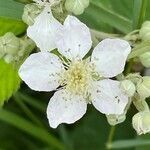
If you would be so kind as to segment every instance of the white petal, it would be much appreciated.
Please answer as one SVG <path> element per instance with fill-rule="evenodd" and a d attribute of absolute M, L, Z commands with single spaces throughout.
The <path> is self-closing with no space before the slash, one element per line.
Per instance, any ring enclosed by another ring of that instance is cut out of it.
<path fill-rule="evenodd" d="M 57 45 L 59 52 L 65 56 L 66 58 L 71 59 L 82 59 L 87 53 L 90 49 L 92 44 L 91 37 L 89 29 L 84 23 L 80 22 L 77 18 L 72 16 L 68 16 L 65 21 L 63 30 L 61 30 L 60 35 L 57 39 Z"/>
<path fill-rule="evenodd" d="M 62 26 L 53 16 L 49 5 L 47 5 L 41 13 L 35 20 L 35 23 L 31 26 L 28 27 L 27 31 L 27 35 L 36 43 L 37 47 L 39 47 L 41 51 L 48 51 L 52 50 L 56 48 L 56 43 L 55 45 L 57 33 L 58 31 Z"/>
<path fill-rule="evenodd" d="M 38 91 L 51 91 L 56 89 L 59 85 L 59 83 L 58 83 L 60 78 L 59 75 L 64 68 L 61 62 L 57 56 L 48 52 L 40 52 L 38 53 L 37 53 L 30 55 L 22 65 L 20 69 L 19 70 L 19 74 L 22 80 L 32 89 Z"/>
<path fill-rule="evenodd" d="M 104 77 L 113 77 L 123 72 L 124 68 L 127 58 L 127 57 L 131 50 L 131 48 L 128 42 L 124 40 L 118 39 L 105 39 L 97 45 L 93 52 L 91 60 L 95 65 L 96 67 L 96 71 L 101 75 Z"/>
<path fill-rule="evenodd" d="M 87 105 L 86 101 L 81 97 L 76 95 L 72 95 L 66 91 L 64 90 L 59 90 L 61 91 L 57 91 L 51 99 L 48 105 L 47 110 L 47 115 L 49 122 L 49 123 L 52 128 L 56 128 L 59 124 L 64 123 L 70 124 L 76 122 L 78 120 L 86 113 Z"/>
<path fill-rule="evenodd" d="M 128 96 L 124 94 L 124 92 L 119 88 L 120 82 L 118 81 L 111 80 L 109 79 L 104 79 L 106 80 L 97 81 L 95 82 L 96 86 L 95 89 L 92 94 L 92 102 L 96 109 L 100 111 L 100 112 L 108 115 L 111 114 L 121 114 L 123 113 L 126 106 L 128 102 Z"/>

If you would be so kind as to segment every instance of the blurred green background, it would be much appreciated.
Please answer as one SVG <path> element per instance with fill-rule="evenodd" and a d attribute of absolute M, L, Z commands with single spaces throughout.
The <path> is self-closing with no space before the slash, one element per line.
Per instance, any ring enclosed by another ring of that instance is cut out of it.
<path fill-rule="evenodd" d="M 0 104 L 2 105 L 6 99 L 9 100 L 0 110 L 0 150 L 105 150 L 108 140 L 110 132 L 110 126 L 107 122 L 106 117 L 97 111 L 90 105 L 87 113 L 81 120 L 72 125 L 61 125 L 55 130 L 50 128 L 46 116 L 46 108 L 49 100 L 53 93 L 41 93 L 32 91 L 23 83 L 19 89 L 20 81 L 17 74 L 17 70 L 13 70 L 11 65 L 6 63 L 2 60 L 0 60 Z M 91 0 L 90 6 L 85 11 L 79 18 L 89 26 L 90 28 L 105 32 L 125 35 L 133 30 L 140 28 L 144 20 L 150 20 L 150 0 Z M 112 149 L 116 149 L 121 150 L 125 148 L 127 150 L 150 150 L 150 135 L 138 136 L 132 128 L 131 120 L 136 111 L 133 106 L 128 112 L 126 121 L 116 126 L 113 139 Z M 26 30 L 26 25 L 20 20 L 23 12 L 24 4 L 11 0 L 0 0 L 0 34 L 1 36 L 10 31 L 19 36 L 23 35 Z"/>

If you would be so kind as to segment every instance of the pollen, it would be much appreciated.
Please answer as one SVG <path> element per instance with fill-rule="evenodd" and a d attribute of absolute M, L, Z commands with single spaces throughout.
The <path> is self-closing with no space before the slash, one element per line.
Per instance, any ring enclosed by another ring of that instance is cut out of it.
<path fill-rule="evenodd" d="M 89 62 L 85 61 L 87 60 L 81 60 L 83 61 L 79 61 L 73 62 L 69 65 L 68 70 L 67 70 L 63 73 L 62 82 L 66 89 L 67 90 L 71 92 L 71 93 L 78 94 L 83 96 L 87 96 L 87 95 L 89 92 L 91 86 L 92 80 L 92 68 L 89 63 Z"/>

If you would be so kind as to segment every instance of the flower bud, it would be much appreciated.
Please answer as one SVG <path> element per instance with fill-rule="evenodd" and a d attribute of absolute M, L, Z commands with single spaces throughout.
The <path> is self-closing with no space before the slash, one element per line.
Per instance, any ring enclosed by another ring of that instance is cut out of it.
<path fill-rule="evenodd" d="M 141 98 L 138 93 L 136 93 L 133 98 L 132 100 L 134 105 L 138 111 L 149 111 L 149 107 L 145 99 L 141 99 Z"/>
<path fill-rule="evenodd" d="M 40 13 L 42 9 L 43 8 L 41 8 L 37 5 L 33 3 L 34 4 L 29 4 L 25 5 L 24 10 L 23 17 L 22 15 L 22 20 L 28 25 L 33 25 L 34 24 L 34 20 Z"/>
<path fill-rule="evenodd" d="M 149 133 L 150 131 L 150 112 L 140 112 L 136 114 L 135 114 L 132 119 L 132 123 L 133 127 L 139 135 Z"/>
<path fill-rule="evenodd" d="M 0 37 L 0 48 L 3 52 L 4 53 L 11 55 L 14 55 L 18 52 L 20 43 L 19 40 L 20 39 L 16 37 L 13 33 L 9 32 L 7 33 L 2 37 Z"/>
<path fill-rule="evenodd" d="M 126 94 L 130 97 L 132 97 L 134 94 L 136 89 L 135 86 L 132 81 L 128 80 L 123 80 L 122 82 L 121 80 L 120 86 Z"/>
<path fill-rule="evenodd" d="M 150 95 L 150 77 L 148 76 L 144 76 L 143 78 L 142 76 L 142 81 L 140 81 L 137 85 L 137 91 L 141 98 L 144 99 L 149 97 Z"/>
<path fill-rule="evenodd" d="M 35 44 L 31 39 L 25 38 L 26 39 L 21 39 L 20 42 L 20 51 L 18 53 L 18 57 L 20 58 L 24 58 L 29 55 L 34 48 L 35 48 Z"/>
<path fill-rule="evenodd" d="M 145 67 L 149 68 L 150 66 L 150 52 L 147 52 L 143 54 L 139 57 L 141 62 L 143 65 Z"/>
<path fill-rule="evenodd" d="M 79 15 L 83 13 L 85 8 L 88 7 L 89 3 L 89 0 L 66 0 L 65 5 L 66 10 L 70 12 L 72 12 L 76 15 Z"/>
<path fill-rule="evenodd" d="M 142 26 L 139 33 L 142 40 L 147 41 L 145 40 L 150 40 L 150 21 L 145 21 L 142 25 Z"/>
<path fill-rule="evenodd" d="M 139 73 L 131 73 L 124 78 L 131 81 L 136 85 L 140 80 L 141 82 L 142 77 Z"/>
<path fill-rule="evenodd" d="M 114 126 L 125 121 L 126 117 L 126 116 L 125 112 L 124 114 L 118 115 L 106 115 L 108 123 L 113 126 Z"/>

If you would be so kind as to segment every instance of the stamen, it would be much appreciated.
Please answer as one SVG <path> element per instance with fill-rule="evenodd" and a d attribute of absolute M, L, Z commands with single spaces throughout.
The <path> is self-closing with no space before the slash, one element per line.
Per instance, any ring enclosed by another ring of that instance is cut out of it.
<path fill-rule="evenodd" d="M 70 65 L 68 69 L 69 70 L 65 70 L 62 75 L 61 81 L 60 81 L 62 86 L 66 85 L 65 86 L 65 89 L 72 93 L 84 96 L 86 99 L 88 96 L 92 81 L 92 68 L 89 63 L 85 60 L 81 60 L 79 61 L 73 61 Z"/>

